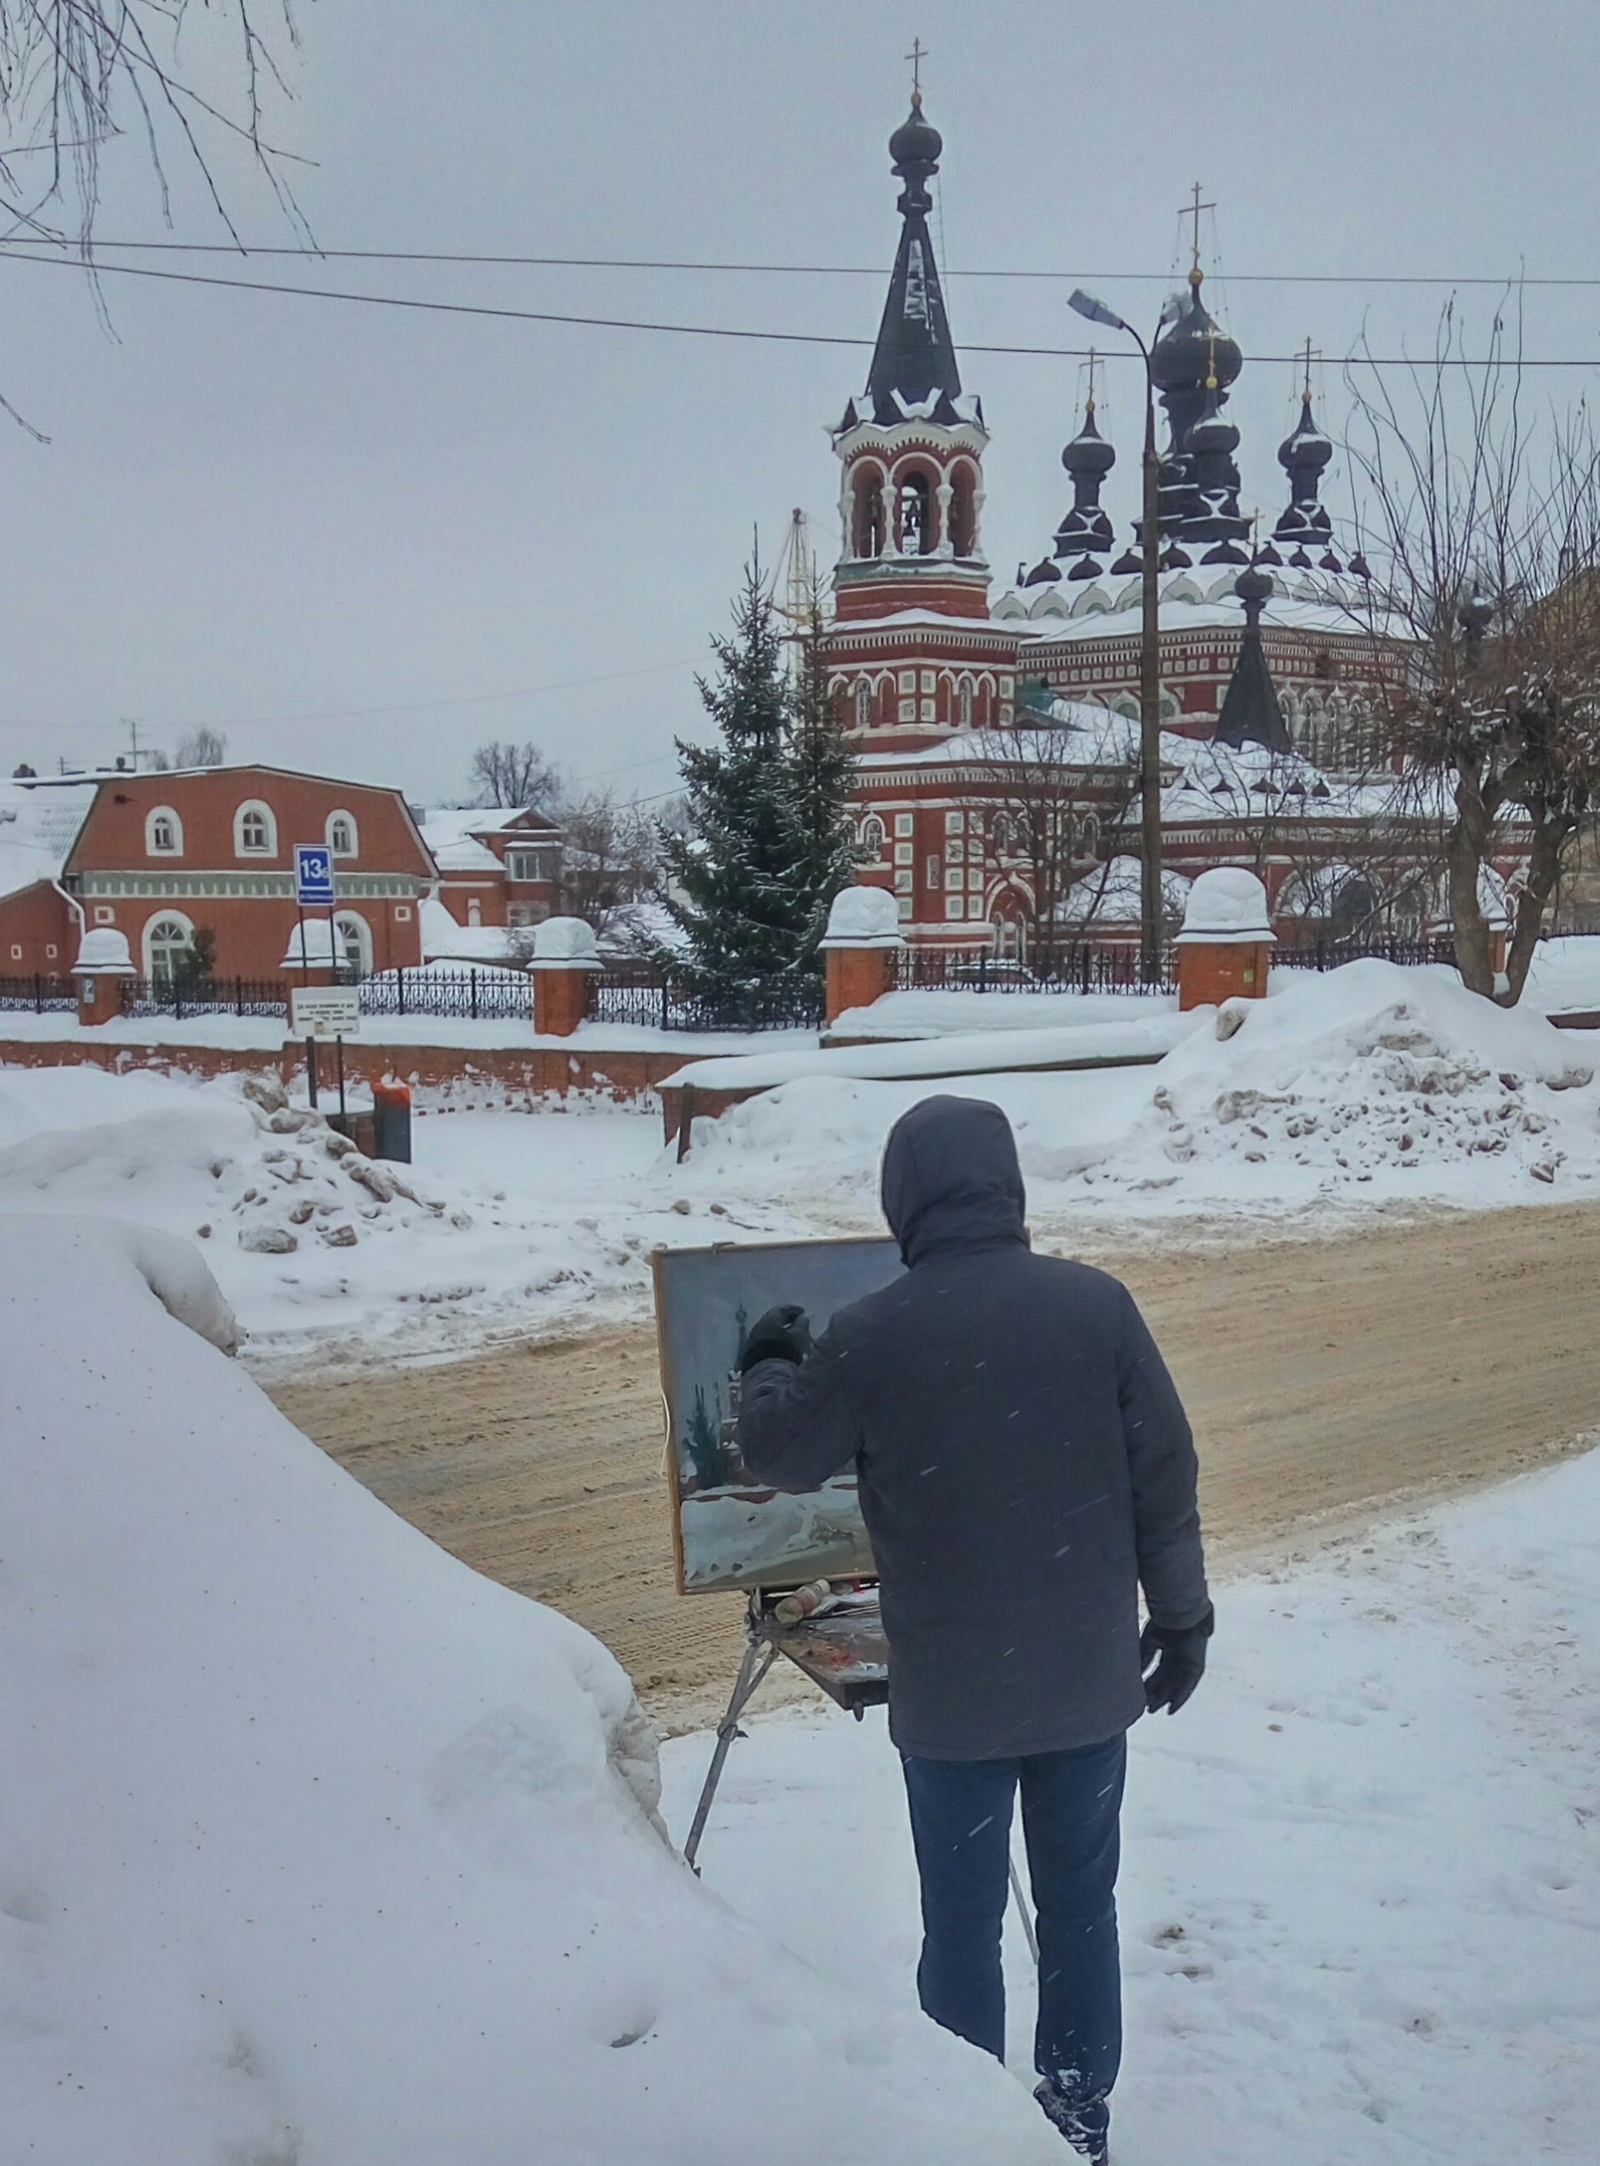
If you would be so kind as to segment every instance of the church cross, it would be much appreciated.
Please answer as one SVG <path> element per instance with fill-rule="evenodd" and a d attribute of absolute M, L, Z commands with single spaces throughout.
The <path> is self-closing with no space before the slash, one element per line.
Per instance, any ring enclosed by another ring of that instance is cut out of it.
<path fill-rule="evenodd" d="M 920 36 L 915 36 L 911 51 L 903 57 L 913 65 L 913 100 L 920 103 L 920 63 L 923 58 L 929 57 L 929 49 L 922 45 Z"/>
<path fill-rule="evenodd" d="M 1200 221 L 1202 212 L 1216 208 L 1215 202 L 1202 202 L 1202 184 L 1197 180 L 1192 186 L 1192 203 L 1180 208 L 1180 218 L 1193 218 L 1192 249 L 1192 273 L 1198 273 L 1200 269 Z"/>
<path fill-rule="evenodd" d="M 1320 350 L 1314 349 L 1312 339 L 1308 336 L 1305 344 L 1303 356 L 1304 369 L 1303 374 L 1303 397 L 1308 404 L 1312 395 L 1312 364 L 1314 355 L 1320 354 Z"/>

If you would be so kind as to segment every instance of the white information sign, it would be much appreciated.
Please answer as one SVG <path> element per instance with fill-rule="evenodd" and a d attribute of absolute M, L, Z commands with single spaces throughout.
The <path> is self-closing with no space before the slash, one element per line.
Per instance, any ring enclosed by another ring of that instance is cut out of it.
<path fill-rule="evenodd" d="M 298 987 L 291 990 L 291 1034 L 300 1039 L 327 1040 L 358 1037 L 360 1032 L 360 1010 L 358 993 L 354 987 Z"/>

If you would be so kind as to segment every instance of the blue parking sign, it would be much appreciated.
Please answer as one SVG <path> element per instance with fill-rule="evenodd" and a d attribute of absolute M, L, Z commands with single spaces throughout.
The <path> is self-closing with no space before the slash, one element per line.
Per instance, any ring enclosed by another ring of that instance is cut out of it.
<path fill-rule="evenodd" d="M 331 907 L 335 901 L 333 865 L 331 847 L 323 845 L 297 845 L 294 852 L 295 866 L 296 900 L 300 906 Z"/>

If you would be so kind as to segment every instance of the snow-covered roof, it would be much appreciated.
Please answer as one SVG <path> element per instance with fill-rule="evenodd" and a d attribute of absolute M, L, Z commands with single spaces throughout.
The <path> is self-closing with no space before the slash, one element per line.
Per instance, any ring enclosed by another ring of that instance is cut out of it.
<path fill-rule="evenodd" d="M 1139 924 L 1142 913 L 1142 867 L 1139 859 L 1122 854 L 1113 858 L 1102 868 L 1076 883 L 1054 910 L 1055 920 L 1062 925 L 1105 927 Z M 1171 913 L 1184 909 L 1192 882 L 1187 877 L 1166 866 L 1161 873 L 1164 906 Z"/>
<path fill-rule="evenodd" d="M 1104 581 L 1047 583 L 1002 595 L 992 608 L 992 618 L 1012 629 L 1059 642 L 1138 636 L 1142 626 L 1141 582 L 1138 575 Z M 1280 570 L 1271 573 L 1275 592 L 1263 609 L 1263 626 L 1357 638 L 1371 632 L 1364 590 L 1326 575 L 1319 578 Z M 1242 607 L 1234 588 L 1239 568 L 1229 565 L 1219 577 L 1206 568 L 1171 574 L 1162 582 L 1160 600 L 1162 632 L 1243 629 Z"/>
<path fill-rule="evenodd" d="M 513 959 L 509 928 L 502 926 L 463 926 L 457 922 L 446 905 L 436 897 L 430 896 L 423 899 L 419 915 L 424 961 L 445 960 L 476 964 L 501 965 Z"/>
<path fill-rule="evenodd" d="M 39 882 L 58 880 L 98 789 L 99 777 L 61 782 L 0 782 L 0 897 L 12 894 Z"/>
<path fill-rule="evenodd" d="M 419 808 L 416 814 L 423 837 L 442 872 L 502 871 L 502 861 L 477 837 L 509 831 L 532 814 L 539 824 L 527 831 L 529 841 L 560 840 L 560 829 L 529 807 Z"/>

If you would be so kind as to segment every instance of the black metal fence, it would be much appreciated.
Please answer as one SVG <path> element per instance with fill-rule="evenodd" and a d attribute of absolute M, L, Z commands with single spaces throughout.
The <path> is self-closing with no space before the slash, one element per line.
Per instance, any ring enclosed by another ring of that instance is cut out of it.
<path fill-rule="evenodd" d="M 1113 992 L 1133 994 L 1171 992 L 1177 987 L 1172 955 L 1166 954 L 1154 982 L 1144 977 L 1142 957 L 1137 948 L 1081 944 L 1064 948 L 1026 962 L 968 948 L 907 947 L 897 955 L 896 988 L 902 990 L 942 990 L 987 993 L 1028 992 L 1073 993 Z"/>
<path fill-rule="evenodd" d="M 590 977 L 585 1014 L 588 1020 L 689 1032 L 741 1032 L 786 1029 L 819 1030 L 825 1017 L 821 985 L 744 986 L 722 1000 L 706 1000 L 649 965 L 612 965 Z"/>
<path fill-rule="evenodd" d="M 1322 939 L 1307 943 L 1295 942 L 1281 935 L 1278 944 L 1272 951 L 1271 962 L 1273 968 L 1293 968 L 1326 972 L 1358 959 L 1377 958 L 1405 966 L 1442 964 L 1454 967 L 1456 960 L 1453 940 L 1449 935 L 1426 938 L 1398 938 L 1383 936 L 1345 940 Z"/>
<path fill-rule="evenodd" d="M 53 975 L 33 974 L 0 977 L 0 1010 L 29 1010 L 36 1013 L 75 1010 L 78 1003 L 74 980 Z"/>
<path fill-rule="evenodd" d="M 240 1017 L 280 1017 L 287 1014 L 287 1000 L 283 982 L 276 980 L 233 978 L 153 980 L 129 979 L 109 981 L 120 992 L 122 1014 L 138 1018 L 161 1016 L 233 1015 Z"/>
<path fill-rule="evenodd" d="M 438 1017 L 465 1020 L 512 1020 L 532 1017 L 531 981 L 525 972 L 509 969 L 469 969 L 447 972 L 401 968 L 356 981 L 363 1015 Z"/>

